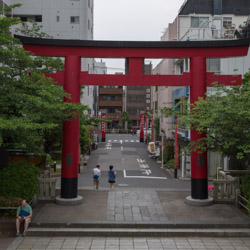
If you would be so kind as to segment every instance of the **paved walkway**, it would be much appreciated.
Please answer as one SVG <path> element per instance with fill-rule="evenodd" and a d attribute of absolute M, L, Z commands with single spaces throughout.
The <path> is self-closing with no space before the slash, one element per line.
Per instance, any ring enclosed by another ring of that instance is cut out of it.
<path fill-rule="evenodd" d="M 128 250 L 139 249 L 144 250 L 149 249 L 156 250 L 171 249 L 175 250 L 180 249 L 214 249 L 212 250 L 220 249 L 231 250 L 229 249 L 244 250 L 250 250 L 250 238 L 123 238 L 106 238 L 100 237 L 96 238 L 90 237 L 69 237 L 61 238 L 63 237 L 55 238 L 31 237 L 21 238 L 23 237 L 17 237 L 14 241 L 6 250 L 27 249 L 41 250 L 44 249 L 61 249 L 68 250 L 76 249 L 109 250 Z"/>
<path fill-rule="evenodd" d="M 108 192 L 107 210 L 106 217 L 107 221 L 124 221 L 128 222 L 135 221 L 156 221 L 167 222 L 168 220 L 163 207 L 159 199 L 156 191 L 149 191 L 145 192 L 141 191 L 124 191 L 120 191 Z"/>
<path fill-rule="evenodd" d="M 105 222 L 124 223 L 175 223 L 250 223 L 250 217 L 244 214 L 233 204 L 216 204 L 206 207 L 193 207 L 185 203 L 185 197 L 191 194 L 189 191 L 174 191 L 145 189 L 126 189 L 120 188 L 112 191 L 102 190 L 97 191 L 91 190 L 82 190 L 78 193 L 83 196 L 84 201 L 81 205 L 73 206 L 63 206 L 52 203 L 47 203 L 39 206 L 34 212 L 34 216 L 31 222 L 46 223 L 79 223 L 94 222 L 101 223 Z"/>

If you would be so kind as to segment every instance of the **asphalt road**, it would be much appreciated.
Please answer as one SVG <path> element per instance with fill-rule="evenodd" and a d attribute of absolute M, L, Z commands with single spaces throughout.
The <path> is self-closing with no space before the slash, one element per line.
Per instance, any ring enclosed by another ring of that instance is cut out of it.
<path fill-rule="evenodd" d="M 101 167 L 101 173 L 100 188 L 109 188 L 107 173 L 110 165 L 114 165 L 114 169 L 117 173 L 116 184 L 115 186 L 121 188 L 123 187 L 128 188 L 146 188 L 169 189 L 190 189 L 190 181 L 176 180 L 171 177 L 165 169 L 161 169 L 161 164 L 150 158 L 147 151 L 147 147 L 145 143 L 140 143 L 138 135 L 125 135 L 120 134 L 116 135 L 107 135 L 106 142 L 99 142 L 97 150 L 92 151 L 85 171 L 79 175 L 78 184 L 78 188 L 92 188 L 93 184 L 93 169 L 98 163 Z M 60 184 L 60 180 L 58 180 L 57 185 L 59 188 Z"/>

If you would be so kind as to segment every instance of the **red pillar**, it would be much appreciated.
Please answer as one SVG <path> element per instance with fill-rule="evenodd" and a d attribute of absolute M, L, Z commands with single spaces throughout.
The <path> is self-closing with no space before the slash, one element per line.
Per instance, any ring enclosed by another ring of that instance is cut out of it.
<path fill-rule="evenodd" d="M 106 141 L 106 124 L 107 123 L 103 122 L 101 124 L 101 141 L 104 142 Z M 102 119 L 106 119 L 106 114 L 102 114 L 101 117 Z"/>
<path fill-rule="evenodd" d="M 69 199 L 77 197 L 78 175 L 78 160 L 79 134 L 80 124 L 79 117 L 75 119 L 71 119 L 68 121 L 63 122 L 63 136 L 62 159 L 62 163 L 61 186 L 61 198 Z M 64 89 L 67 93 L 71 95 L 71 99 L 64 98 L 64 102 L 69 102 L 80 103 L 80 82 L 79 84 L 80 76 L 80 56 L 75 55 L 65 57 L 65 78 Z"/>
<path fill-rule="evenodd" d="M 153 134 L 154 132 L 153 133 L 154 125 L 153 127 L 154 117 L 153 119 L 154 115 L 152 113 L 151 120 L 151 142 L 153 142 Z"/>
<path fill-rule="evenodd" d="M 197 151 L 191 153 L 191 199 L 198 199 L 202 200 L 204 199 L 208 199 L 208 185 L 207 162 L 207 151 L 200 153 Z M 206 89 L 206 58 L 202 57 L 195 57 L 191 59 L 191 67 L 192 83 L 190 87 L 190 102 L 193 103 L 198 100 L 198 97 L 205 97 Z M 204 138 L 205 134 L 200 134 L 195 130 L 191 130 L 191 141 L 196 141 L 201 138 Z"/>
<path fill-rule="evenodd" d="M 144 142 L 144 114 L 140 114 L 140 142 Z"/>

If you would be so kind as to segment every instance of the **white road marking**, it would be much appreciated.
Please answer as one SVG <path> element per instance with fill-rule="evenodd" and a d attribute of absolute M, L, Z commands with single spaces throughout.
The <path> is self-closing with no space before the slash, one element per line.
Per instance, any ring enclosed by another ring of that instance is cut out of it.
<path fill-rule="evenodd" d="M 151 170 L 141 170 L 143 171 L 142 174 L 150 175 L 152 173 Z"/>
<path fill-rule="evenodd" d="M 121 145 L 123 142 L 123 140 L 120 140 Z"/>
<path fill-rule="evenodd" d="M 134 140 L 131 140 L 131 142 L 134 142 Z"/>
<path fill-rule="evenodd" d="M 144 169 L 149 168 L 148 164 L 139 164 L 139 167 Z"/>
<path fill-rule="evenodd" d="M 123 151 L 123 146 L 121 146 L 121 151 Z"/>
<path fill-rule="evenodd" d="M 165 177 L 159 177 L 145 176 L 127 176 L 126 174 L 126 170 L 123 170 L 124 178 L 132 178 L 147 179 L 158 179 L 167 180 L 167 178 Z"/>
<path fill-rule="evenodd" d="M 146 163 L 146 160 L 138 159 L 137 158 L 137 162 L 140 163 Z"/>
<path fill-rule="evenodd" d="M 125 140 L 125 142 L 128 142 L 128 140 Z"/>
<path fill-rule="evenodd" d="M 139 142 L 139 140 L 136 140 L 136 142 Z"/>
<path fill-rule="evenodd" d="M 117 142 L 117 140 L 114 140 L 114 142 Z"/>

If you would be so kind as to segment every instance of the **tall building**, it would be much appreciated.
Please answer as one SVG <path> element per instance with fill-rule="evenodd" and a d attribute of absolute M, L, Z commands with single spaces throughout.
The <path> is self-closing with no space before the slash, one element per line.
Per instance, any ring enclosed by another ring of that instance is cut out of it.
<path fill-rule="evenodd" d="M 93 28 L 94 0 L 2 0 L 8 4 L 22 3 L 22 6 L 14 9 L 10 15 L 16 17 L 20 17 L 22 21 L 27 22 L 30 20 L 37 22 L 42 27 L 41 31 L 46 33 L 55 39 L 70 39 L 93 40 Z M 84 105 L 88 105 L 94 115 L 94 95 L 96 92 L 94 86 L 85 86 L 82 92 L 81 101 Z M 94 73 L 94 59 L 84 58 L 82 60 L 82 71 L 87 71 L 91 74 Z"/>
<path fill-rule="evenodd" d="M 140 113 L 149 112 L 151 109 L 151 87 L 149 86 L 127 86 L 125 90 L 126 96 L 126 111 L 127 111 L 131 121 L 131 126 L 139 126 L 140 124 Z M 147 75 L 151 75 L 152 73 L 152 65 L 151 63 L 149 64 L 145 64 L 144 67 L 144 74 Z"/>
<path fill-rule="evenodd" d="M 99 99 L 98 103 L 99 109 L 100 112 L 106 114 L 106 119 L 111 120 L 111 121 L 107 123 L 107 129 L 118 129 L 122 124 L 121 116 L 123 109 L 123 87 L 121 86 L 99 86 Z"/>

